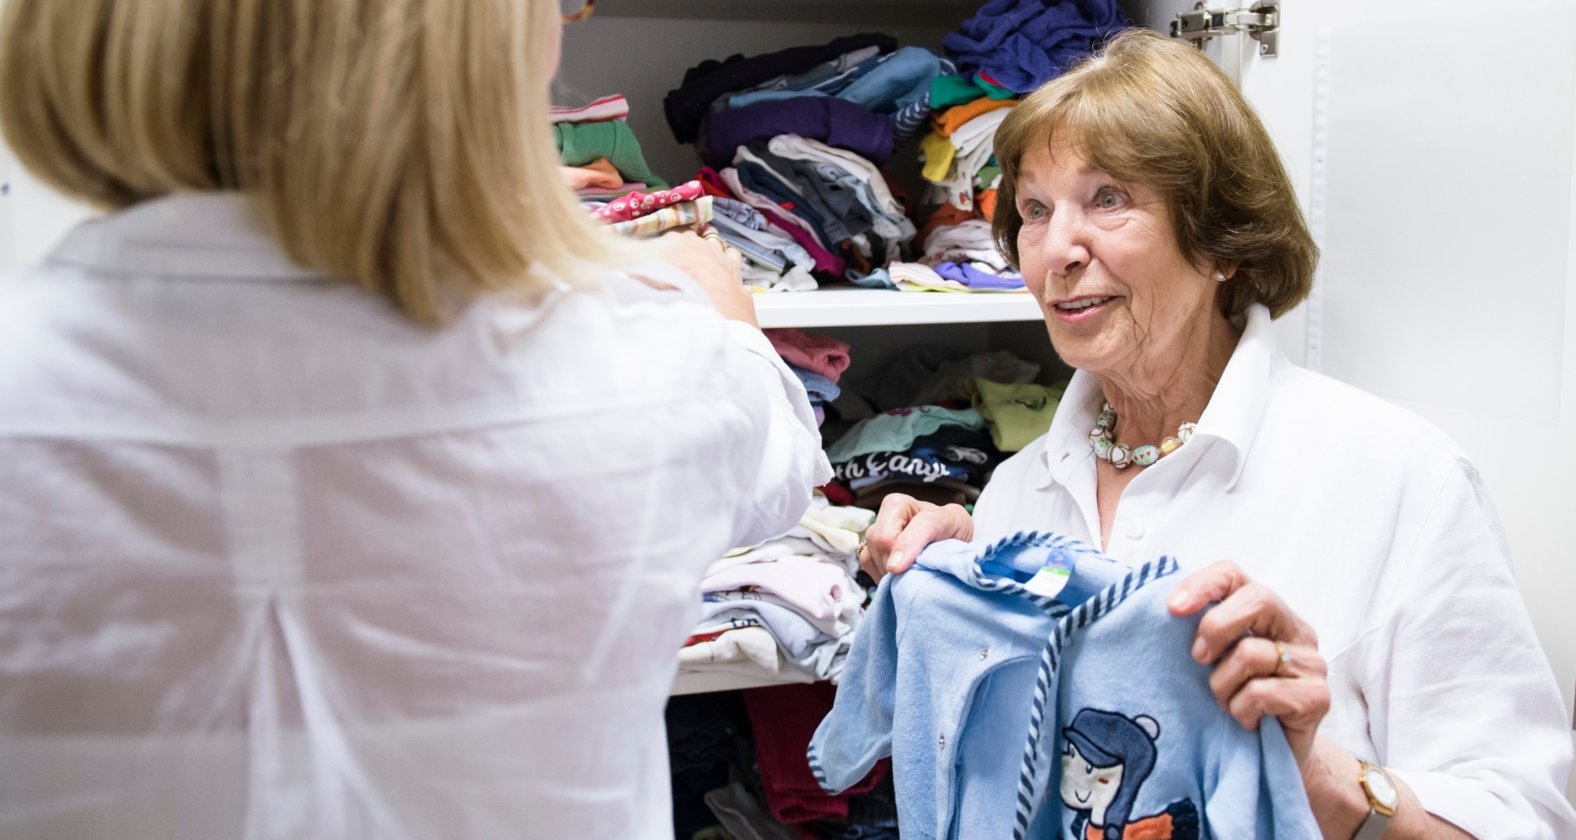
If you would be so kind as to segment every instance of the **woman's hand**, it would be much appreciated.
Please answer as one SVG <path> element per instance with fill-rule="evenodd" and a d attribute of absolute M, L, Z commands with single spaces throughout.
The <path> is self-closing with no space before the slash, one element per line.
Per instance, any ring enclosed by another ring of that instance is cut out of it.
<path fill-rule="evenodd" d="M 1316 734 L 1318 726 L 1331 707 L 1326 668 L 1313 627 L 1294 613 L 1276 593 L 1255 582 L 1232 562 L 1220 562 L 1184 577 L 1167 600 L 1172 615 L 1189 616 L 1218 601 L 1200 620 L 1191 652 L 1201 664 L 1214 665 L 1209 684 L 1219 705 L 1247 729 L 1256 730 L 1261 716 L 1277 716 L 1298 764 L 1316 818 L 1326 836 L 1351 836 L 1366 815 L 1367 800 L 1360 797 L 1356 783 L 1357 761 L 1348 751 Z"/>
<path fill-rule="evenodd" d="M 1198 662 L 1214 666 L 1209 682 L 1219 705 L 1248 730 L 1256 729 L 1260 716 L 1271 715 L 1279 718 L 1293 752 L 1306 775 L 1318 725 L 1330 708 L 1330 694 L 1326 680 L 1327 668 L 1312 627 L 1293 612 L 1277 594 L 1253 581 L 1232 562 L 1221 562 L 1190 574 L 1178 584 L 1167 602 L 1171 613 L 1178 616 L 1194 615 L 1212 602 L 1219 602 L 1201 618 L 1191 653 Z"/>
<path fill-rule="evenodd" d="M 866 530 L 858 558 L 861 568 L 878 583 L 887 572 L 900 573 L 908 569 L 923 548 L 936 541 L 954 538 L 967 541 L 973 537 L 973 520 L 964 508 L 956 504 L 940 506 L 898 493 L 892 493 L 884 497 L 876 519 Z"/>
<path fill-rule="evenodd" d="M 692 277 L 724 317 L 758 326 L 752 294 L 743 286 L 741 271 L 741 255 L 736 249 L 728 248 L 689 231 L 664 234 L 656 239 L 659 258 Z"/>
<path fill-rule="evenodd" d="M 1325 837 L 1351 837 L 1368 817 L 1369 805 L 1357 782 L 1359 765 L 1355 754 L 1315 732 L 1330 706 L 1326 661 L 1319 652 L 1315 631 L 1272 591 L 1254 582 L 1232 562 L 1220 562 L 1184 577 L 1167 601 L 1173 616 L 1193 615 L 1213 602 L 1219 602 L 1201 618 L 1192 652 L 1198 662 L 1214 666 L 1209 682 L 1219 705 L 1245 727 L 1254 730 L 1263 715 L 1277 716 L 1299 767 L 1314 815 Z M 1467 833 L 1426 811 L 1401 778 L 1393 777 L 1401 803 L 1385 837 L 1467 838 Z"/>

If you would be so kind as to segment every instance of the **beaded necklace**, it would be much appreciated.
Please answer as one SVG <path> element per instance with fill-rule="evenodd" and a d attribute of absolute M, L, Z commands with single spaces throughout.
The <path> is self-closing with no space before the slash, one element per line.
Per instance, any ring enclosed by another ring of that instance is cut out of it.
<path fill-rule="evenodd" d="M 1175 451 L 1190 440 L 1196 430 L 1196 422 L 1185 422 L 1180 425 L 1176 435 L 1164 438 L 1158 445 L 1146 444 L 1131 448 L 1126 444 L 1114 442 L 1112 430 L 1117 416 L 1108 402 L 1103 404 L 1101 412 L 1089 434 L 1089 438 L 1095 455 L 1120 470 L 1132 465 L 1146 467 Z"/>

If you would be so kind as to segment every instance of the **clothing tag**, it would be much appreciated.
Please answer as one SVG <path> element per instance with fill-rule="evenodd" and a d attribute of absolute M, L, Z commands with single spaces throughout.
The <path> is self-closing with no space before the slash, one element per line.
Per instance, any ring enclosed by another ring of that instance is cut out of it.
<path fill-rule="evenodd" d="M 1068 564 L 1058 558 L 1045 565 L 1028 581 L 1024 585 L 1024 589 L 1033 594 L 1054 599 L 1069 581 L 1072 569 Z"/>

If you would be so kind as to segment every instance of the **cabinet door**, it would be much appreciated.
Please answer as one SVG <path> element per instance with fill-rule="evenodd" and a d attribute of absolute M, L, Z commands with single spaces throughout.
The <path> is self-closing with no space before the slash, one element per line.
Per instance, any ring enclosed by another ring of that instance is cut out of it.
<path fill-rule="evenodd" d="M 1576 509 L 1576 234 L 1574 222 L 1576 144 L 1576 0 L 1512 0 L 1491 4 L 1453 0 L 1398 5 L 1367 0 L 1286 0 L 1282 7 L 1278 57 L 1262 57 L 1248 37 L 1219 38 L 1206 49 L 1238 81 L 1269 126 L 1295 179 L 1323 254 L 1314 296 L 1281 336 L 1307 364 L 1421 413 L 1458 439 L 1478 465 L 1507 525 L 1518 577 L 1569 704 L 1576 681 L 1576 560 L 1567 531 Z M 1191 3 L 1132 4 L 1135 19 L 1157 28 Z"/>

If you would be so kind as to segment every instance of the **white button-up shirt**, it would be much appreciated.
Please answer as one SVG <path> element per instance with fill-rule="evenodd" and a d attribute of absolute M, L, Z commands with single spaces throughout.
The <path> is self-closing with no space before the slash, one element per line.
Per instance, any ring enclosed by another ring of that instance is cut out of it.
<path fill-rule="evenodd" d="M 672 836 L 663 709 L 682 641 L 698 614 L 697 581 L 716 556 L 791 528 L 829 471 L 803 389 L 760 333 L 678 293 L 659 293 L 618 275 L 587 291 L 556 290 L 529 304 L 483 300 L 441 331 L 412 325 L 381 298 L 290 264 L 239 195 L 185 195 L 151 202 L 77 228 L 44 264 L 0 279 L 0 830 L 5 838 L 631 838 Z"/>
<path fill-rule="evenodd" d="M 1333 702 L 1320 732 L 1357 754 L 1390 768 L 1411 786 L 1426 809 L 1481 838 L 1576 838 L 1576 818 L 1563 793 L 1572 758 L 1562 701 L 1513 579 L 1506 540 L 1474 467 L 1444 434 L 1409 412 L 1289 362 L 1275 345 L 1267 310 L 1256 306 L 1190 443 L 1135 476 L 1122 493 L 1106 551 L 1131 565 L 1171 553 L 1186 569 L 1228 558 L 1275 592 L 1316 629 Z M 1093 375 L 1075 373 L 1047 434 L 999 467 L 975 506 L 975 538 L 990 541 L 1023 529 L 1053 530 L 1098 544 L 1095 461 L 1088 438 L 1104 398 Z"/>

